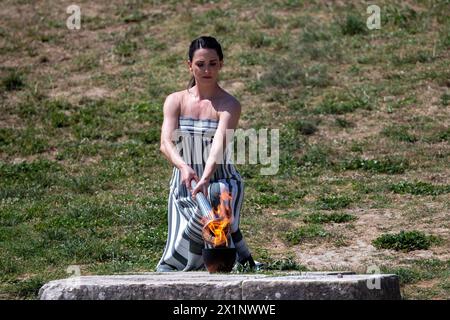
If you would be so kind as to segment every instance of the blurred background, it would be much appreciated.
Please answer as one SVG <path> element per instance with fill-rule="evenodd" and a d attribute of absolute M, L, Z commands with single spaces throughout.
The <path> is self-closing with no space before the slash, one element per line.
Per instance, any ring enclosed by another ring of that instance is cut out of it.
<path fill-rule="evenodd" d="M 449 165 L 450 37 L 450 1 L 300 1 L 292 0 L 262 1 L 7 1 L 0 2 L 0 299 L 36 299 L 39 288 L 47 281 L 67 277 L 68 266 L 77 266 L 82 275 L 153 271 L 163 251 L 167 235 L 167 204 L 172 167 L 159 151 L 163 101 L 169 93 L 186 89 L 190 76 L 186 63 L 189 42 L 202 35 L 215 36 L 222 45 L 225 58 L 219 84 L 242 102 L 241 129 L 280 129 L 280 168 L 276 176 L 260 176 L 260 165 L 236 165 L 245 180 L 246 192 L 240 226 L 255 257 L 271 270 L 340 270 L 364 273 L 375 270 L 400 275 L 402 294 L 406 299 L 450 299 L 450 169 Z M 367 6 L 374 4 L 380 8 L 380 28 L 369 30 Z M 74 4 L 80 7 L 80 29 L 66 27 L 72 13 L 65 10 Z"/>

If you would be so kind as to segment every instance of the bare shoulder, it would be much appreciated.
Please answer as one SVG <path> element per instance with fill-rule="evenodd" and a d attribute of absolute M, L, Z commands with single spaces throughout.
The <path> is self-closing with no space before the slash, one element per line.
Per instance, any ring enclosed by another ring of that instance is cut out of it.
<path fill-rule="evenodd" d="M 164 104 L 164 109 L 169 109 L 174 112 L 178 112 L 180 109 L 181 97 L 181 92 L 179 91 L 171 93 L 166 97 Z"/>
<path fill-rule="evenodd" d="M 166 99 L 170 99 L 177 102 L 180 102 L 184 94 L 184 90 L 180 90 L 182 91 L 176 91 L 168 95 Z"/>
<path fill-rule="evenodd" d="M 220 111 L 227 111 L 233 114 L 238 113 L 236 114 L 240 114 L 241 110 L 241 105 L 238 99 L 229 93 L 225 91 L 224 91 L 223 106 L 223 110 Z"/>

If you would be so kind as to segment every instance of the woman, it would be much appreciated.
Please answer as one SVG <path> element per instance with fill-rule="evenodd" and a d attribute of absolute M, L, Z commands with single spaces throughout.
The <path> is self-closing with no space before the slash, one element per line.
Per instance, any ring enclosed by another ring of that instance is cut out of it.
<path fill-rule="evenodd" d="M 214 37 L 202 36 L 192 41 L 188 52 L 189 60 L 187 61 L 192 77 L 187 90 L 175 92 L 167 96 L 164 105 L 164 117 L 161 134 L 161 151 L 174 166 L 170 184 L 170 191 L 168 205 L 168 236 L 164 253 L 157 266 L 157 271 L 187 271 L 204 269 L 203 259 L 201 253 L 203 246 L 201 213 L 195 199 L 198 192 L 203 192 L 214 208 L 220 203 L 220 194 L 224 192 L 231 194 L 230 209 L 233 216 L 231 227 L 231 242 L 229 246 L 237 248 L 237 261 L 242 264 L 249 263 L 252 268 L 255 264 L 239 229 L 239 220 L 244 194 L 244 184 L 239 173 L 231 162 L 223 159 L 227 159 L 226 136 L 227 130 L 236 129 L 241 111 L 240 103 L 217 84 L 219 72 L 223 65 L 223 55 L 221 47 Z M 197 184 L 195 188 L 191 188 L 190 180 L 195 180 Z M 173 139 L 175 131 L 181 136 L 177 139 Z"/>

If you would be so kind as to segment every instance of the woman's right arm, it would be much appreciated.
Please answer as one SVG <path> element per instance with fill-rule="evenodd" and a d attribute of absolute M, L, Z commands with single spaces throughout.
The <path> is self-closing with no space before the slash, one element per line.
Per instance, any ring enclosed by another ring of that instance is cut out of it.
<path fill-rule="evenodd" d="M 166 99 L 164 103 L 163 110 L 164 117 L 162 126 L 161 131 L 161 139 L 160 150 L 171 163 L 181 170 L 182 167 L 186 165 L 186 164 L 178 153 L 175 146 L 172 141 L 172 136 L 178 126 L 179 106 L 179 100 L 176 93 L 171 93 Z"/>
<path fill-rule="evenodd" d="M 165 100 L 163 109 L 164 117 L 161 132 L 161 137 L 160 150 L 171 163 L 181 171 L 182 181 L 190 191 L 191 189 L 190 182 L 192 179 L 199 180 L 194 171 L 190 166 L 188 166 L 179 154 L 178 151 L 172 141 L 172 135 L 178 127 L 178 121 L 180 109 L 180 102 L 177 93 L 171 93 Z"/>

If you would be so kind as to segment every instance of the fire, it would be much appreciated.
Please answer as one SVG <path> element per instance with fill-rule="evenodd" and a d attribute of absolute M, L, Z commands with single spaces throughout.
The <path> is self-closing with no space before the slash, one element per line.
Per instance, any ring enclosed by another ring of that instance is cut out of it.
<path fill-rule="evenodd" d="M 204 239 L 215 247 L 224 245 L 228 247 L 228 236 L 230 232 L 232 216 L 231 209 L 231 200 L 232 198 L 229 192 L 226 191 L 221 193 L 220 198 L 220 203 L 218 207 L 213 209 L 208 215 L 208 217 L 203 217 L 203 235 Z"/>

